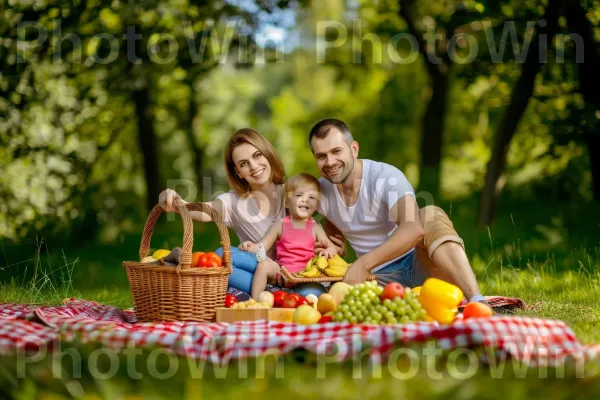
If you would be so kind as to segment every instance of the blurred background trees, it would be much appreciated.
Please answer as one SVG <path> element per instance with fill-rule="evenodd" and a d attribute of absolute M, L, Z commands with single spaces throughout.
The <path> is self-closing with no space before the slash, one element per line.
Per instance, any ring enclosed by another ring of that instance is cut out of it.
<path fill-rule="evenodd" d="M 149 209 L 157 202 L 158 193 L 169 185 L 191 200 L 209 200 L 226 188 L 222 159 L 224 143 L 236 129 L 249 126 L 264 134 L 277 147 L 289 174 L 304 170 L 317 174 L 307 143 L 307 132 L 319 118 L 336 117 L 347 121 L 361 145 L 361 156 L 387 162 L 401 168 L 416 188 L 432 193 L 441 201 L 480 198 L 479 212 L 472 210 L 472 221 L 484 226 L 492 224 L 500 197 L 525 201 L 600 201 L 600 89 L 595 78 L 599 66 L 600 4 L 596 1 L 535 0 L 522 2 L 405 0 L 308 2 L 304 1 L 112 1 L 0 0 L 0 235 L 16 242 L 40 231 L 68 234 L 74 240 L 91 239 L 111 242 L 123 231 L 138 231 Z"/>

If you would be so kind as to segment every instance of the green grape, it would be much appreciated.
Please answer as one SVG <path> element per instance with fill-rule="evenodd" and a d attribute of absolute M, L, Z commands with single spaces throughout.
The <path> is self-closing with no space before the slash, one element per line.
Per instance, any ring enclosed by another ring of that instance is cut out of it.
<path fill-rule="evenodd" d="M 373 299 L 378 297 L 375 292 L 371 289 L 370 289 L 366 291 L 367 296 L 372 300 L 373 300 Z"/>
<path fill-rule="evenodd" d="M 396 312 L 397 315 L 401 316 L 406 314 L 406 310 L 404 306 L 398 306 L 395 312 Z"/>
<path fill-rule="evenodd" d="M 405 315 L 403 316 L 402 316 L 399 322 L 402 324 L 406 324 L 410 322 L 409 318 Z"/>
<path fill-rule="evenodd" d="M 378 320 L 382 318 L 383 315 L 377 311 L 376 310 L 372 310 L 370 313 L 371 318 L 375 319 L 373 320 Z"/>
<path fill-rule="evenodd" d="M 395 303 L 399 306 L 404 304 L 404 300 L 402 298 L 398 297 L 393 300 L 394 304 Z"/>
<path fill-rule="evenodd" d="M 358 323 L 358 319 L 354 316 L 352 316 L 349 318 L 349 322 L 353 324 L 354 324 Z"/>
<path fill-rule="evenodd" d="M 348 304 L 350 306 L 355 306 L 357 302 L 356 301 L 352 296 L 351 298 L 347 299 L 345 297 L 344 302 L 344 303 Z"/>
<path fill-rule="evenodd" d="M 334 320 L 338 322 L 341 322 L 344 318 L 344 316 L 342 312 L 340 311 L 336 311 L 334 315 Z"/>
<path fill-rule="evenodd" d="M 411 321 L 415 321 L 417 320 L 417 316 L 415 312 L 414 311 L 410 311 L 407 315 L 408 317 Z"/>
<path fill-rule="evenodd" d="M 389 319 L 394 318 L 395 318 L 395 314 L 391 311 L 386 311 L 385 315 L 384 313 L 385 318 L 389 320 Z"/>
<path fill-rule="evenodd" d="M 371 302 L 375 305 L 377 305 L 381 304 L 381 300 L 377 295 Z"/>
<path fill-rule="evenodd" d="M 398 320 L 394 317 L 389 319 L 386 321 L 390 324 L 398 324 Z"/>
<path fill-rule="evenodd" d="M 392 301 L 388 299 L 385 299 L 389 302 L 386 303 L 384 300 L 383 304 L 387 309 L 391 311 L 395 311 L 398 309 L 398 305 Z"/>
<path fill-rule="evenodd" d="M 349 311 L 349 307 L 347 303 L 342 302 L 339 307 L 339 310 L 345 313 L 345 312 Z"/>
<path fill-rule="evenodd" d="M 360 290 L 355 287 L 354 288 L 350 290 L 348 294 L 349 294 L 354 297 L 357 298 L 360 296 Z"/>
<path fill-rule="evenodd" d="M 349 311 L 344 311 L 343 314 L 345 319 L 348 320 L 353 316 L 351 312 Z"/>

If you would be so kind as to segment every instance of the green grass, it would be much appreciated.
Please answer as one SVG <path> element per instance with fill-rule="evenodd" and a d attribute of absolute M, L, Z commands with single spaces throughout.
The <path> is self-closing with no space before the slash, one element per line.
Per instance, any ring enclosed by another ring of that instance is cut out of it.
<path fill-rule="evenodd" d="M 380 379 L 352 379 L 352 364 L 329 365 L 326 379 L 315 379 L 316 364 L 309 355 L 301 354 L 304 361 L 299 361 L 297 355 L 284 357 L 285 379 L 278 379 L 268 373 L 265 379 L 240 379 L 235 374 L 224 379 L 215 379 L 210 371 L 196 380 L 185 367 L 167 381 L 148 378 L 138 381 L 129 379 L 123 362 L 116 376 L 107 380 L 100 380 L 84 374 L 82 379 L 48 379 L 53 360 L 45 359 L 27 369 L 28 379 L 14 380 L 15 360 L 3 359 L 0 365 L 0 387 L 10 388 L 6 395 L 21 398 L 125 398 L 120 394 L 156 398 L 220 397 L 227 399 L 239 397 L 264 398 L 291 397 L 300 398 L 379 398 L 386 396 L 413 398 L 527 398 L 531 397 L 574 398 L 597 397 L 600 392 L 600 365 L 587 365 L 585 377 L 578 377 L 570 370 L 563 379 L 540 378 L 541 370 L 528 370 L 524 379 L 510 370 L 502 375 L 502 381 L 493 378 L 489 369 L 480 368 L 475 376 L 465 380 L 447 376 L 435 380 L 421 371 L 411 379 L 398 379 L 389 374 Z M 496 224 L 491 230 L 474 228 L 474 203 L 444 204 L 465 241 L 468 254 L 484 294 L 520 297 L 531 307 L 516 314 L 565 320 L 583 343 L 600 343 L 600 207 L 592 204 L 522 204 L 507 211 L 501 210 Z M 137 259 L 141 229 L 133 232 L 122 232 L 114 243 L 91 243 L 73 247 L 52 236 L 42 241 L 34 238 L 29 245 L 11 246 L 2 242 L 0 257 L 0 302 L 58 304 L 66 297 L 80 297 L 125 308 L 133 305 L 121 261 Z M 152 243 L 153 248 L 173 248 L 181 243 L 181 225 L 177 221 L 159 224 Z M 196 224 L 194 250 L 215 249 L 219 242 L 215 227 Z M 233 363 L 230 371 L 239 371 L 239 364 Z M 79 347 L 85 353 L 89 344 Z M 188 361 L 180 359 L 179 364 L 184 365 Z"/>

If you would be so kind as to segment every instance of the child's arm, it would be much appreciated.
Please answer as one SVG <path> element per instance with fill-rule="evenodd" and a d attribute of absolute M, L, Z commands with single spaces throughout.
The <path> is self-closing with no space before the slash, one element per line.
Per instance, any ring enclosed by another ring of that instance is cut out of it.
<path fill-rule="evenodd" d="M 256 253 L 261 242 L 266 250 L 264 251 L 269 251 L 281 235 L 282 225 L 282 221 L 278 221 L 271 225 L 271 226 L 263 238 L 262 238 L 260 243 L 254 243 L 250 241 L 244 242 L 240 245 L 240 249 L 246 251 Z"/>
<path fill-rule="evenodd" d="M 330 241 L 322 226 L 317 223 L 313 223 L 313 231 L 315 235 L 315 240 L 325 245 L 325 249 L 323 253 L 328 259 L 338 254 L 336 246 Z"/>

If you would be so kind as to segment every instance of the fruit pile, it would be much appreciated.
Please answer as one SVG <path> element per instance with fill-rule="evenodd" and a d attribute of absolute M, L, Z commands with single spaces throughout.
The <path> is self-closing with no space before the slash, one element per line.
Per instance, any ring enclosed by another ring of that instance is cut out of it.
<path fill-rule="evenodd" d="M 139 262 L 157 265 L 176 266 L 178 265 L 181 254 L 181 248 L 177 247 L 172 250 L 161 249 L 157 250 L 151 255 L 144 258 Z M 192 255 L 192 260 L 191 267 L 196 268 L 207 268 L 222 267 L 222 258 L 214 252 L 194 252 Z"/>
<path fill-rule="evenodd" d="M 398 283 L 390 283 L 384 288 L 378 285 L 376 281 L 371 281 L 354 286 L 343 299 L 333 315 L 333 321 L 342 322 L 376 324 L 403 324 L 412 322 L 429 320 L 417 297 L 416 293 Z"/>
<path fill-rule="evenodd" d="M 346 274 L 349 264 L 338 255 L 336 255 L 329 259 L 323 256 L 315 256 L 313 259 L 309 260 L 304 270 L 294 273 L 293 275 L 300 278 L 314 278 L 323 276 L 336 277 L 342 277 Z"/>

